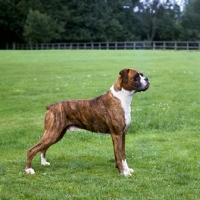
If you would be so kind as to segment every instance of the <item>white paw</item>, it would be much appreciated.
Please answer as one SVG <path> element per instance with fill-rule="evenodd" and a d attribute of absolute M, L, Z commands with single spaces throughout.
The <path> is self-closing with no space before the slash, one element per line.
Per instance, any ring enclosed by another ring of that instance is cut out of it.
<path fill-rule="evenodd" d="M 133 169 L 129 168 L 125 170 L 121 173 L 121 174 L 125 176 L 132 176 L 132 173 L 135 171 Z"/>
<path fill-rule="evenodd" d="M 50 164 L 51 163 L 44 161 L 46 162 L 41 162 L 41 165 L 44 166 L 49 166 Z"/>
<path fill-rule="evenodd" d="M 135 171 L 131 168 L 129 168 L 130 173 L 133 173 Z"/>
<path fill-rule="evenodd" d="M 133 170 L 134 169 L 130 169 L 128 170 L 124 170 L 121 174 L 125 176 L 132 176 Z"/>
<path fill-rule="evenodd" d="M 128 165 L 126 161 L 126 159 L 124 160 L 122 160 L 122 165 L 124 170 L 123 171 L 121 174 L 123 174 L 125 176 L 131 176 L 134 171 L 133 169 L 128 167 Z"/>
<path fill-rule="evenodd" d="M 49 166 L 51 164 L 45 160 L 47 159 L 45 158 L 43 153 L 41 153 L 41 165 L 45 166 Z"/>
<path fill-rule="evenodd" d="M 35 174 L 35 171 L 31 168 L 27 168 L 29 169 L 25 169 L 26 174 Z"/>

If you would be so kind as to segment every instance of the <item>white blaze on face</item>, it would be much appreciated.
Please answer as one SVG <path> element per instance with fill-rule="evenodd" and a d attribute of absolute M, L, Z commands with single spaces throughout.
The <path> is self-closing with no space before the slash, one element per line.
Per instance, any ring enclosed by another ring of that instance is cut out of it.
<path fill-rule="evenodd" d="M 125 121 L 126 126 L 124 131 L 127 131 L 125 130 L 129 127 L 131 120 L 131 105 L 132 99 L 134 92 L 135 91 L 129 91 L 122 88 L 120 91 L 115 91 L 114 89 L 114 85 L 113 85 L 110 90 L 111 90 L 112 94 L 121 101 L 121 104 L 124 111 L 124 115 Z"/>
<path fill-rule="evenodd" d="M 147 83 L 145 79 L 147 78 L 140 75 L 140 83 L 143 85 L 141 86 L 146 86 Z"/>

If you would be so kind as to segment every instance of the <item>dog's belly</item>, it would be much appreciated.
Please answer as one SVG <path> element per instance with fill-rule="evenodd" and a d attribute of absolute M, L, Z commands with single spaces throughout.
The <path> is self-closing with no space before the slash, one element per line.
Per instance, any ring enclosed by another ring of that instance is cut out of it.
<path fill-rule="evenodd" d="M 71 132 L 75 131 L 83 129 L 82 128 L 75 126 L 69 126 L 67 129 L 67 131 L 73 131 Z M 108 131 L 105 129 L 101 129 L 101 130 L 97 132 L 95 130 L 95 133 L 106 135 L 110 135 L 109 131 Z M 85 128 L 84 130 L 86 130 Z M 100 131 L 101 131 L 101 132 L 100 133 Z"/>
<path fill-rule="evenodd" d="M 110 133 L 110 129 L 108 124 L 107 121 L 108 121 L 107 118 L 109 118 L 108 114 L 104 116 L 102 115 L 100 110 L 98 110 L 98 112 L 92 111 L 88 113 L 89 112 L 79 112 L 81 111 L 70 112 L 70 117 L 67 113 L 67 126 L 69 130 L 82 129 L 83 129 L 98 133 Z"/>

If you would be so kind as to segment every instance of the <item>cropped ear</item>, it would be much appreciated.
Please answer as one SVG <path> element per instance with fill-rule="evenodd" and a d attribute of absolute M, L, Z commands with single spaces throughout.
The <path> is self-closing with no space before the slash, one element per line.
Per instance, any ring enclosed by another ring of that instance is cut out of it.
<path fill-rule="evenodd" d="M 128 77 L 129 69 L 124 69 L 120 71 L 119 74 L 121 75 L 123 82 L 127 83 L 128 81 Z"/>

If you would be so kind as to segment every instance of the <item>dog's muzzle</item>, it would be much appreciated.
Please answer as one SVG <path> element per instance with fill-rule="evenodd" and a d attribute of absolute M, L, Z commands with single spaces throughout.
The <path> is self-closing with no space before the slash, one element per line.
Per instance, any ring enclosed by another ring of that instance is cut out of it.
<path fill-rule="evenodd" d="M 149 78 L 144 78 L 143 81 L 141 81 L 139 86 L 137 90 L 137 92 L 145 91 L 149 88 L 150 84 L 149 80 L 147 79 Z"/>

